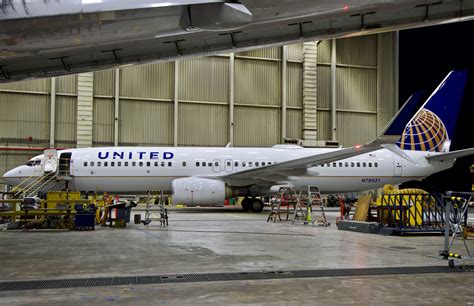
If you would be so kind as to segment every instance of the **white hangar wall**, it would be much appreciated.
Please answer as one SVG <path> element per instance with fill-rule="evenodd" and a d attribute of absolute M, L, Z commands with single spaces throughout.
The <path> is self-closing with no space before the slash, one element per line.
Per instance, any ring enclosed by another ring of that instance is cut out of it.
<path fill-rule="evenodd" d="M 235 146 L 270 146 L 282 142 L 284 138 L 315 140 L 336 140 L 344 146 L 367 142 L 380 132 L 396 111 L 395 57 L 396 43 L 394 32 L 375 35 L 284 46 L 237 53 L 167 62 L 133 66 L 91 73 L 5 84 L 0 84 L 0 102 L 3 110 L 0 114 L 0 169 L 2 173 L 37 154 L 45 147 L 67 148 L 74 147 L 126 145 L 163 146 L 224 146 L 230 142 Z"/>

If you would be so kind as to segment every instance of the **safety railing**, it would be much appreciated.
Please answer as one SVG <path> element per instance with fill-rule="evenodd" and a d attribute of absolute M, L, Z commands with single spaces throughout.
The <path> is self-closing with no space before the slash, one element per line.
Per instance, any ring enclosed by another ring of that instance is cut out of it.
<path fill-rule="evenodd" d="M 445 225 L 445 211 L 443 205 L 441 194 L 387 194 L 382 196 L 378 214 L 380 224 L 384 227 L 392 229 L 392 232 L 402 234 L 412 232 L 443 232 Z M 457 220 L 462 217 L 458 211 L 452 211 L 449 217 L 451 221 Z"/>

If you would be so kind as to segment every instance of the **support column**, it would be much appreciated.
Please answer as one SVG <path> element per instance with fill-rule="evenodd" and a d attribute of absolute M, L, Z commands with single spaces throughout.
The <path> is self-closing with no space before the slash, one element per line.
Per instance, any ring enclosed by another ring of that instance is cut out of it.
<path fill-rule="evenodd" d="M 234 90 L 235 68 L 235 55 L 233 52 L 230 54 L 229 69 L 229 139 L 228 137 L 231 148 L 234 144 Z"/>
<path fill-rule="evenodd" d="M 55 118 L 56 98 L 56 78 L 52 76 L 51 80 L 50 101 L 50 142 L 49 147 L 54 149 L 55 145 Z"/>
<path fill-rule="evenodd" d="M 93 73 L 86 73 L 78 74 L 78 87 L 77 110 L 77 144 L 76 144 L 78 148 L 85 147 L 92 147 L 92 143 L 93 111 Z"/>
<path fill-rule="evenodd" d="M 317 42 L 308 42 L 303 44 L 303 146 L 317 146 Z"/>
<path fill-rule="evenodd" d="M 383 127 L 381 125 L 380 115 L 383 111 L 382 96 L 382 88 L 381 90 L 382 82 L 382 75 L 381 71 L 382 59 L 382 38 L 381 34 L 377 34 L 376 39 L 377 37 L 376 44 L 377 53 L 376 63 L 377 67 L 376 72 L 376 109 L 377 113 L 376 118 L 376 126 L 377 136 L 381 132 Z"/>
<path fill-rule="evenodd" d="M 399 31 L 395 31 L 393 37 L 394 35 L 394 64 L 393 62 L 394 68 L 394 97 L 395 101 L 394 106 L 394 110 L 393 114 L 396 114 L 399 108 L 400 101 L 399 100 Z"/>
<path fill-rule="evenodd" d="M 174 74 L 174 137 L 173 144 L 176 148 L 178 145 L 178 112 L 179 92 L 179 61 L 175 61 L 175 66 L 174 64 L 175 69 Z"/>
<path fill-rule="evenodd" d="M 114 96 L 115 100 L 114 107 L 114 146 L 118 146 L 119 142 L 119 99 L 120 91 L 120 69 L 118 68 L 116 69 L 115 70 L 115 91 Z"/>
<path fill-rule="evenodd" d="M 332 140 L 335 141 L 337 140 L 337 122 L 336 115 L 337 117 L 336 110 L 337 103 L 336 98 L 336 85 L 337 87 L 336 80 L 336 40 L 332 38 L 331 57 L 331 124 L 332 136 Z"/>
<path fill-rule="evenodd" d="M 281 69 L 282 74 L 281 78 L 282 98 L 282 109 L 281 130 L 282 142 L 283 144 L 284 140 L 287 136 L 287 101 L 287 62 L 288 56 L 287 47 L 285 44 L 282 48 L 282 71 Z"/>

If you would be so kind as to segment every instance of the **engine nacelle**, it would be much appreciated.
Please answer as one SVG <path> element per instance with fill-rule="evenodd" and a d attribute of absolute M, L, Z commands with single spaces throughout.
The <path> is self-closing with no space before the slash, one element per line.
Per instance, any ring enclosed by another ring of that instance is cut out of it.
<path fill-rule="evenodd" d="M 223 204 L 224 200 L 232 195 L 230 188 L 225 185 L 225 182 L 217 180 L 202 178 L 190 177 L 188 178 L 183 178 L 177 179 L 172 182 L 173 199 L 175 204 L 179 203 L 189 205 L 202 205 Z"/>

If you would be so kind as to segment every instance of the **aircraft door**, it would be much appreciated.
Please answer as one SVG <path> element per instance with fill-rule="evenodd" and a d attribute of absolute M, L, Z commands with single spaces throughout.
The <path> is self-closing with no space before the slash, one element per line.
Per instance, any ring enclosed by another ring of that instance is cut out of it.
<path fill-rule="evenodd" d="M 48 149 L 44 151 L 44 157 L 43 168 L 42 170 L 46 173 L 55 172 L 57 171 L 58 159 L 57 151 L 54 149 Z"/>
<path fill-rule="evenodd" d="M 221 161 L 216 159 L 217 160 L 213 160 L 213 166 L 212 164 L 213 172 L 218 173 L 221 171 Z"/>
<path fill-rule="evenodd" d="M 403 168 L 402 160 L 401 156 L 397 155 L 393 155 L 393 162 L 394 176 L 402 176 Z"/>
<path fill-rule="evenodd" d="M 225 172 L 232 173 L 233 171 L 233 164 L 232 160 L 225 160 Z"/>
<path fill-rule="evenodd" d="M 67 153 L 63 153 L 60 155 L 59 162 L 59 170 L 58 174 L 61 176 L 68 176 L 70 175 L 71 167 L 71 159 L 72 153 L 68 152 Z"/>

